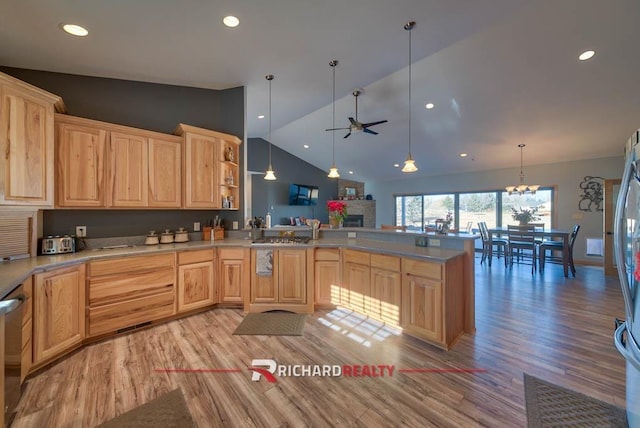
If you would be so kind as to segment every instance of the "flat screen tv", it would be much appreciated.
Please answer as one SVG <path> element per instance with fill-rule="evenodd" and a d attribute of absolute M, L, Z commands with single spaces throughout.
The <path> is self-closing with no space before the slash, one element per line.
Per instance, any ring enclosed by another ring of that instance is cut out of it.
<path fill-rule="evenodd" d="M 297 184 L 290 184 L 289 193 L 289 205 L 300 205 L 313 206 L 317 205 L 318 199 L 318 187 L 316 186 Z"/>

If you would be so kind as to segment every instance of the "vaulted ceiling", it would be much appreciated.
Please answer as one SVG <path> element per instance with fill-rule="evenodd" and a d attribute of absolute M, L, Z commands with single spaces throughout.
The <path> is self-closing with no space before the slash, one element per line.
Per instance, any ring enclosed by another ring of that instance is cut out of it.
<path fill-rule="evenodd" d="M 336 162 L 343 176 L 358 180 L 387 180 L 405 176 L 393 163 L 403 164 L 410 140 L 420 176 L 520 166 L 519 144 L 525 144 L 525 165 L 621 155 L 624 142 L 640 124 L 640 56 L 638 50 L 640 3 L 636 0 L 320 0 L 233 0 L 109 0 L 59 1 L 7 0 L 0 2 L 0 65 L 207 88 L 246 86 L 247 136 L 268 138 L 268 74 L 276 75 L 272 83 L 271 143 L 327 171 L 332 162 L 332 122 L 332 71 L 328 61 L 337 58 L 335 126 L 348 126 L 347 117 L 356 115 L 352 90 L 362 88 L 358 112 L 360 121 L 389 120 L 373 128 L 379 135 L 355 133 L 345 140 L 343 131 L 335 132 Z M 59 30 L 60 23 L 79 23 L 89 30 L 89 36 L 77 39 Z M 417 22 L 412 36 L 411 106 L 409 110 L 409 33 L 402 28 L 409 19 Z M 225 28 L 221 19 L 230 13 L 241 19 L 238 28 Z M 589 48 L 597 52 L 591 60 L 579 62 L 578 55 Z M 424 108 L 431 101 L 433 109 Z"/>

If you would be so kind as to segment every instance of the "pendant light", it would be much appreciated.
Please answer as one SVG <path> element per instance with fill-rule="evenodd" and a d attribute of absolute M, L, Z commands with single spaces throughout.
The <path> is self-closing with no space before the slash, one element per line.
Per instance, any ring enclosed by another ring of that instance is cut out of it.
<path fill-rule="evenodd" d="M 272 147 L 271 138 L 271 126 L 272 122 L 271 103 L 271 83 L 274 78 L 274 75 L 270 74 L 265 76 L 266 79 L 269 83 L 269 125 L 268 129 L 269 149 L 269 165 L 265 175 L 263 179 L 271 181 L 276 180 L 276 177 L 274 173 L 271 161 L 271 145 Z"/>
<path fill-rule="evenodd" d="M 516 194 L 522 195 L 526 193 L 535 194 L 538 189 L 539 189 L 540 185 L 530 185 L 524 184 L 523 161 L 523 148 L 527 145 L 523 144 L 519 144 L 518 147 L 520 148 L 521 154 L 520 180 L 520 184 L 516 186 L 512 185 L 510 186 L 506 186 L 505 188 L 509 195 Z"/>
<path fill-rule="evenodd" d="M 335 164 L 335 129 L 332 130 L 333 152 L 333 159 L 332 166 L 329 171 L 328 178 L 339 178 L 340 176 L 337 168 Z M 338 60 L 333 60 L 329 63 L 333 70 L 333 120 L 332 124 L 333 124 L 332 128 L 335 128 L 335 68 L 338 64 Z"/>
<path fill-rule="evenodd" d="M 412 157 L 411 148 L 411 76 L 411 66 L 412 62 L 411 57 L 411 31 L 415 26 L 416 23 L 413 20 L 404 25 L 404 29 L 409 32 L 409 68 L 408 66 L 409 74 L 409 98 L 408 96 L 409 102 L 409 151 L 408 156 L 404 163 L 402 170 L 402 172 L 406 173 L 410 173 L 414 172 L 418 170 L 417 166 L 415 165 L 415 161 Z"/>

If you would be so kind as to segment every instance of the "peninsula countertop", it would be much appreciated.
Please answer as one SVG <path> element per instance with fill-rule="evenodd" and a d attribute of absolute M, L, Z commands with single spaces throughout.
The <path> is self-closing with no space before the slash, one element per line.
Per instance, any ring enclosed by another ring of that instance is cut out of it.
<path fill-rule="evenodd" d="M 305 244 L 254 244 L 250 239 L 228 239 L 212 241 L 191 241 L 183 243 L 179 243 L 152 245 L 139 245 L 108 249 L 91 249 L 69 254 L 42 256 L 10 261 L 0 262 L 0 298 L 4 298 L 31 275 L 45 270 L 83 263 L 98 259 L 157 254 L 167 252 L 175 252 L 229 246 L 238 247 L 263 248 L 267 247 L 278 248 L 289 246 L 298 248 L 321 247 L 333 247 L 359 249 L 372 252 L 376 252 L 404 257 L 417 258 L 441 262 L 460 256 L 465 251 L 439 248 L 435 247 L 420 247 L 406 243 L 390 242 L 372 239 L 355 239 L 336 237 L 331 237 L 329 232 L 329 237 L 316 240 L 311 240 Z"/>

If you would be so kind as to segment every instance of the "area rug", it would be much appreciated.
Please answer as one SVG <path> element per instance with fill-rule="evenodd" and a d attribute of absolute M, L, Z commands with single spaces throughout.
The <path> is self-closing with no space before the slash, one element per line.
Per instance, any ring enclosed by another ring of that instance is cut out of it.
<path fill-rule="evenodd" d="M 303 330 L 306 318 L 306 314 L 299 314 L 284 312 L 267 312 L 263 313 L 251 313 L 246 315 L 243 320 L 234 331 L 233 335 L 273 335 L 300 336 L 303 334 Z"/>
<path fill-rule="evenodd" d="M 529 428 L 548 427 L 628 427 L 625 410 L 579 393 L 547 382 L 525 373 L 524 378 L 527 419 Z"/>
<path fill-rule="evenodd" d="M 188 408 L 181 390 L 176 389 L 153 400 L 100 425 L 98 428 L 182 428 L 196 427 Z"/>

